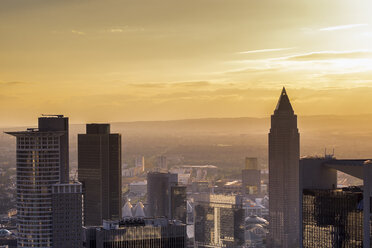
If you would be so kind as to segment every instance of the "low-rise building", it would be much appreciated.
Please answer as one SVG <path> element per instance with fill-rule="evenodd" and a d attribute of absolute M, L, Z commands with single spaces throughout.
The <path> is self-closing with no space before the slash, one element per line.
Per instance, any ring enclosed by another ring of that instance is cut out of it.
<path fill-rule="evenodd" d="M 128 218 L 121 220 L 104 220 L 103 226 L 95 227 L 84 227 L 84 247 L 89 248 L 102 248 L 106 247 L 125 248 L 129 248 L 133 247 L 140 248 L 179 248 L 186 247 L 186 225 L 179 222 L 170 221 L 165 218 Z"/>
<path fill-rule="evenodd" d="M 204 194 L 196 194 L 194 197 L 194 211 L 195 241 L 195 247 L 243 247 L 245 239 L 244 234 L 244 210 L 242 206 L 242 197 L 238 195 L 205 194 Z"/>

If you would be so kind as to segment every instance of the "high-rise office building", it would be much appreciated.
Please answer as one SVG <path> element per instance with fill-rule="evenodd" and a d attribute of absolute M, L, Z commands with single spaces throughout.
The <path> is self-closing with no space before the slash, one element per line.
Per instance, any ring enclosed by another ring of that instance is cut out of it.
<path fill-rule="evenodd" d="M 86 134 L 78 134 L 78 175 L 79 181 L 83 183 L 84 199 L 84 223 L 86 226 L 95 225 L 101 225 L 103 219 L 117 219 L 121 217 L 121 166 L 121 135 L 110 133 L 110 124 L 86 124 Z"/>
<path fill-rule="evenodd" d="M 269 135 L 269 228 L 268 247 L 299 247 L 299 235 L 300 231 L 299 218 L 299 149 L 299 134 L 297 126 L 297 116 L 295 115 L 285 89 L 283 88 L 274 113 L 271 117 L 271 127 Z"/>
<path fill-rule="evenodd" d="M 60 182 L 69 183 L 69 119 L 61 115 L 44 115 L 38 119 L 38 128 L 40 132 L 49 131 L 63 131 L 64 133 L 60 138 Z"/>
<path fill-rule="evenodd" d="M 178 185 L 174 185 L 176 186 L 171 186 L 171 196 L 170 194 L 171 200 L 171 214 L 170 219 L 175 220 L 179 220 L 183 223 L 186 223 L 187 211 L 187 197 L 186 186 Z"/>
<path fill-rule="evenodd" d="M 81 248 L 82 246 L 82 184 L 78 182 L 72 182 L 68 183 L 57 183 L 52 186 L 52 190 L 53 228 L 53 248 Z"/>
<path fill-rule="evenodd" d="M 147 188 L 148 198 L 147 196 L 148 210 L 147 215 L 151 217 L 164 217 L 171 218 L 172 214 L 171 213 L 171 190 L 172 186 L 176 186 L 178 182 L 178 176 L 177 174 L 157 172 L 149 172 L 147 175 Z"/>
<path fill-rule="evenodd" d="M 39 119 L 39 129 L 27 129 L 27 131 L 11 132 L 7 133 L 17 138 L 16 144 L 17 174 L 17 237 L 18 247 L 53 247 L 53 241 L 52 189 L 52 185 L 63 180 L 68 180 L 68 157 L 68 118 L 61 116 L 48 116 Z"/>
<path fill-rule="evenodd" d="M 303 241 L 302 243 L 304 248 L 327 247 L 363 247 L 363 192 L 361 188 L 355 187 L 348 188 L 323 190 L 317 189 L 304 189 L 303 194 L 302 216 L 303 220 L 302 226 L 303 234 Z"/>
<path fill-rule="evenodd" d="M 302 247 L 310 248 L 321 247 L 359 247 L 370 248 L 371 234 L 371 216 L 372 168 L 371 160 L 355 159 L 339 160 L 330 155 L 328 155 L 323 158 L 317 157 L 308 157 L 300 160 L 300 191 L 302 195 L 300 206 L 302 211 L 300 217 Z M 350 186 L 346 188 L 337 188 L 337 170 L 357 178 L 363 180 L 362 186 Z"/>
<path fill-rule="evenodd" d="M 261 191 L 261 172 L 258 167 L 258 165 L 257 158 L 249 158 L 247 157 L 245 161 L 245 169 L 242 170 L 242 193 L 247 196 L 249 195 L 255 197 L 260 195 Z"/>
<path fill-rule="evenodd" d="M 245 215 L 244 210 L 242 207 L 242 197 L 237 195 L 198 194 L 197 194 L 194 197 L 194 227 L 195 247 L 243 247 L 245 241 L 244 236 L 244 219 Z"/>

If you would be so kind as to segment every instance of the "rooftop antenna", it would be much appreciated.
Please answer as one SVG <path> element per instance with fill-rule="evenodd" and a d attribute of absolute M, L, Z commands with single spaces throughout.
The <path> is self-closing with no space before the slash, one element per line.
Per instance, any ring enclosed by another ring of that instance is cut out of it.
<path fill-rule="evenodd" d="M 334 157 L 335 152 L 334 151 L 334 147 L 333 150 L 332 154 L 330 153 L 331 154 L 327 154 L 327 150 L 325 147 L 325 151 L 324 158 L 329 159 L 333 159 Z"/>

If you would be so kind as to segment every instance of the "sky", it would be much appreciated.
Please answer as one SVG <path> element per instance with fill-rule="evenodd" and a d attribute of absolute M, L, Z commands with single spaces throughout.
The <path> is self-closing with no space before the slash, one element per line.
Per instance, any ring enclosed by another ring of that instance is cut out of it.
<path fill-rule="evenodd" d="M 323 115 L 327 114 L 344 115 L 372 113 L 372 1 L 368 0 L 211 0 L 63 0 L 0 0 L 0 126 L 35 124 L 39 114 L 66 114 L 72 123 L 159 120 L 216 117 L 265 117 L 273 112 L 282 87 L 286 87 L 296 113 L 300 115 Z"/>

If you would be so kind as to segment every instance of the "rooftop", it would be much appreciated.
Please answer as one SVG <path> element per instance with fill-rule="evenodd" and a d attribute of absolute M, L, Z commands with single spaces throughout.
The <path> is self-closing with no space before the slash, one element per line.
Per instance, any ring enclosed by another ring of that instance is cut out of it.
<path fill-rule="evenodd" d="M 274 113 L 294 113 L 294 112 L 287 94 L 284 86 L 283 88 L 280 96 Z"/>

